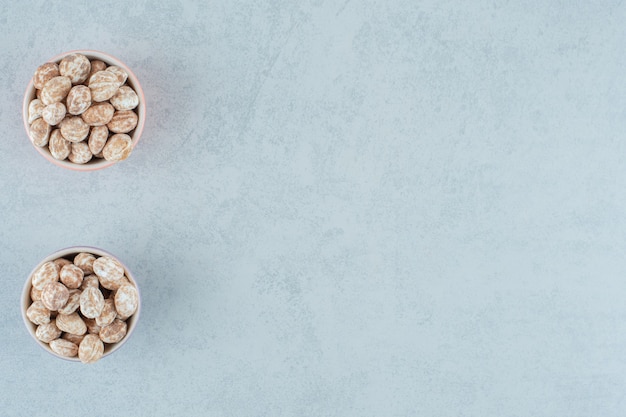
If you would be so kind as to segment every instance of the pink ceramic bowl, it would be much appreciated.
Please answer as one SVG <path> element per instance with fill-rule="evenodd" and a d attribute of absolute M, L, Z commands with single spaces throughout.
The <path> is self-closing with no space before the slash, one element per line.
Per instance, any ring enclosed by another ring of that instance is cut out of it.
<path fill-rule="evenodd" d="M 34 335 L 38 326 L 31 322 L 26 315 L 26 311 L 32 302 L 30 297 L 32 286 L 31 278 L 36 271 L 46 262 L 55 260 L 59 258 L 65 258 L 72 262 L 77 254 L 84 252 L 93 254 L 97 257 L 106 256 L 117 259 L 124 268 L 125 274 L 128 279 L 135 287 L 139 296 L 139 302 L 136 312 L 126 320 L 127 326 L 127 332 L 123 339 L 117 343 L 111 344 L 105 344 L 103 358 L 118 350 L 122 345 L 128 341 L 135 329 L 140 315 L 141 305 L 141 294 L 135 278 L 129 269 L 115 256 L 104 250 L 98 248 L 85 246 L 75 246 L 59 250 L 51 254 L 42 260 L 31 272 L 28 276 L 22 292 L 21 301 L 21 312 L 24 323 L 28 331 L 35 342 L 47 352 L 56 357 L 66 360 L 81 363 L 78 357 L 67 357 L 59 355 L 50 348 L 48 344 L 41 341 Z"/>
<path fill-rule="evenodd" d="M 132 132 L 128 133 L 132 140 L 133 150 L 142 135 L 145 122 L 146 110 L 145 99 L 143 91 L 137 78 L 131 70 L 125 64 L 115 57 L 99 51 L 87 50 L 75 50 L 62 53 L 47 61 L 59 63 L 66 56 L 72 53 L 79 53 L 84 55 L 91 60 L 100 60 L 104 62 L 108 65 L 115 65 L 124 69 L 128 74 L 128 78 L 126 84 L 135 90 L 139 98 L 139 104 L 135 110 L 138 116 L 138 122 L 136 127 Z M 57 160 L 52 156 L 47 147 L 38 147 L 33 144 L 33 147 L 46 159 L 56 165 L 65 168 L 78 171 L 92 171 L 109 167 L 115 164 L 116 162 L 94 157 L 92 160 L 85 164 L 76 164 L 68 160 Z M 23 120 L 27 135 L 29 137 L 28 111 L 28 107 L 31 101 L 36 98 L 36 90 L 33 84 L 32 76 L 25 93 L 23 103 Z"/>

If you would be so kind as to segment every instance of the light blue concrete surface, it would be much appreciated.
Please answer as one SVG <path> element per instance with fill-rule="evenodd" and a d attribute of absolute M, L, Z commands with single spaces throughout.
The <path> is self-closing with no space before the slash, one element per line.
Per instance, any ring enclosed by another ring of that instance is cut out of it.
<path fill-rule="evenodd" d="M 2 282 L 0 293 L 0 416 L 208 416 L 624 416 L 626 409 L 626 4 L 619 1 L 416 1 L 409 0 L 138 2 L 3 2 L 0 6 L 0 160 L 0 259 Z M 142 140 L 129 160 L 102 172 L 82 174 L 55 168 L 33 150 L 23 130 L 20 111 L 23 92 L 34 69 L 48 58 L 71 49 L 99 49 L 125 60 L 143 83 L 149 115 Z M 18 307 L 21 288 L 28 272 L 40 259 L 58 248 L 80 244 L 98 246 L 117 254 L 135 271 L 143 294 L 142 318 L 135 334 L 118 353 L 90 367 L 57 360 L 39 349 L 25 330 Z"/>

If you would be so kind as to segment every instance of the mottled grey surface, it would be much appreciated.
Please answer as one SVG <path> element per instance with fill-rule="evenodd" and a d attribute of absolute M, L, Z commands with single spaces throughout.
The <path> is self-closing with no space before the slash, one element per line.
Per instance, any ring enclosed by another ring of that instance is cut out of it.
<path fill-rule="evenodd" d="M 3 2 L 0 6 L 0 129 L 0 263 L 2 267 L 0 363 L 0 416 L 105 415 L 134 416 L 623 416 L 626 409 L 626 140 L 626 5 L 620 1 L 462 1 L 366 0 L 110 2 Z M 145 91 L 149 114 L 142 140 L 129 160 L 102 172 L 80 174 L 50 165 L 31 146 L 22 127 L 20 100 L 35 67 L 56 54 L 73 49 L 98 49 L 119 57 L 135 71 Z M 143 295 L 142 317 L 135 334 L 118 353 L 90 367 L 58 360 L 39 349 L 23 327 L 18 306 L 25 276 L 40 259 L 56 249 L 77 244 L 99 246 L 118 255 L 136 273 Z"/>

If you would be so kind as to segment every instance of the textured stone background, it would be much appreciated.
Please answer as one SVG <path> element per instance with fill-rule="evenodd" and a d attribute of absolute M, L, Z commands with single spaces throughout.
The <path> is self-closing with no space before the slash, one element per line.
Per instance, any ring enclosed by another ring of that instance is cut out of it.
<path fill-rule="evenodd" d="M 0 293 L 0 416 L 100 415 L 131 416 L 624 416 L 626 383 L 626 197 L 626 5 L 619 1 L 574 2 L 362 0 L 133 2 L 5 2 L 0 5 L 0 231 L 1 288 Z M 21 124 L 21 99 L 29 78 L 38 65 L 58 53 L 78 48 L 103 50 L 127 62 L 142 82 L 150 112 L 142 140 L 129 160 L 102 172 L 80 174 L 49 165 L 31 146 Z M 56 249 L 79 244 L 98 246 L 117 254 L 136 273 L 143 295 L 142 319 L 135 334 L 121 351 L 91 367 L 56 360 L 35 346 L 20 320 L 19 297 L 26 275 L 39 260 Z"/>

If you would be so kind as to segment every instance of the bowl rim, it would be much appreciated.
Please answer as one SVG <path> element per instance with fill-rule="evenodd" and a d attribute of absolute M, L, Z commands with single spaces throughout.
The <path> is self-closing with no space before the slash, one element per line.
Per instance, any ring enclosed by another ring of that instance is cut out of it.
<path fill-rule="evenodd" d="M 117 57 L 101 51 L 89 49 L 79 49 L 77 50 L 72 50 L 58 54 L 46 61 L 58 63 L 61 59 L 70 54 L 79 53 L 84 55 L 91 59 L 96 59 L 105 61 L 110 65 L 120 66 L 126 71 L 135 91 L 140 99 L 137 108 L 138 123 L 132 136 L 132 148 L 134 149 L 143 134 L 146 116 L 146 109 L 145 96 L 140 82 L 132 70 L 122 61 Z M 63 168 L 75 171 L 86 172 L 95 171 L 110 167 L 116 164 L 116 161 L 107 161 L 102 158 L 102 162 L 98 162 L 83 164 L 76 164 L 66 160 L 60 161 L 53 157 L 50 152 L 41 147 L 34 145 L 30 139 L 28 119 L 28 107 L 34 96 L 35 92 L 32 75 L 24 93 L 22 108 L 23 123 L 28 141 L 36 150 L 40 155 L 53 164 Z"/>
<path fill-rule="evenodd" d="M 32 302 L 30 298 L 30 293 L 32 286 L 32 275 L 45 263 L 72 254 L 77 254 L 83 252 L 90 253 L 98 257 L 107 256 L 114 258 L 123 266 L 126 276 L 136 288 L 138 296 L 138 306 L 136 311 L 132 316 L 132 322 L 128 325 L 126 334 L 122 340 L 114 344 L 109 344 L 110 348 L 105 352 L 100 360 L 110 355 L 115 352 L 123 346 L 133 334 L 140 316 L 142 302 L 141 299 L 141 292 L 135 278 L 124 262 L 121 261 L 118 257 L 103 249 L 91 246 L 70 246 L 56 251 L 43 258 L 31 271 L 27 277 L 22 290 L 20 301 L 20 309 L 23 321 L 29 334 L 36 343 L 44 350 L 55 357 L 68 361 L 81 363 L 79 357 L 66 357 L 58 354 L 51 349 L 48 344 L 41 341 L 35 336 L 36 325 L 29 320 L 26 314 L 28 308 Z"/>

